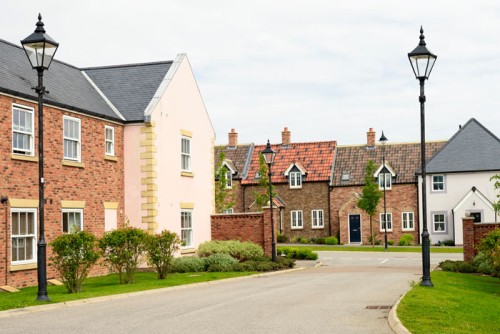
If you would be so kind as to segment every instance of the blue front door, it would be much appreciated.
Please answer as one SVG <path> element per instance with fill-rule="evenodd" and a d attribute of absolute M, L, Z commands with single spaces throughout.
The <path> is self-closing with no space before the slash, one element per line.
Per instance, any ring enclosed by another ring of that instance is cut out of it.
<path fill-rule="evenodd" d="M 360 243 L 361 241 L 361 234 L 360 221 L 360 217 L 359 213 L 354 215 L 349 215 L 349 242 L 352 243 Z"/>

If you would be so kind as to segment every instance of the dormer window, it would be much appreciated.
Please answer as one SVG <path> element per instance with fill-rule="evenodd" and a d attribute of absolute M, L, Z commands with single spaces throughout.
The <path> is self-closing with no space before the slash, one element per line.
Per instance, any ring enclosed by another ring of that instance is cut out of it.
<path fill-rule="evenodd" d="M 350 180 L 350 172 L 348 171 L 344 171 L 341 176 L 341 181 L 344 181 L 345 182 Z"/>
<path fill-rule="evenodd" d="M 392 175 L 389 173 L 381 173 L 378 175 L 379 189 L 383 190 L 385 187 L 386 191 L 387 189 L 391 189 L 392 185 Z M 385 180 L 385 184 L 384 186 L 384 182 Z"/>
<path fill-rule="evenodd" d="M 288 177 L 290 190 L 291 189 L 298 189 L 302 188 L 303 177 L 305 176 L 307 172 L 300 162 L 294 162 L 296 163 L 292 163 L 284 173 L 285 177 Z"/>
<path fill-rule="evenodd" d="M 289 182 L 290 188 L 301 188 L 302 186 L 302 176 L 300 172 L 290 172 L 289 175 Z"/>
<path fill-rule="evenodd" d="M 232 173 L 229 169 L 226 173 L 226 187 L 227 189 L 231 189 L 232 187 Z"/>
<path fill-rule="evenodd" d="M 374 176 L 378 181 L 380 191 L 381 190 L 390 190 L 392 187 L 392 181 L 395 176 L 396 178 L 396 173 L 388 163 L 387 160 L 386 162 L 380 165 L 380 166 L 375 173 Z"/>

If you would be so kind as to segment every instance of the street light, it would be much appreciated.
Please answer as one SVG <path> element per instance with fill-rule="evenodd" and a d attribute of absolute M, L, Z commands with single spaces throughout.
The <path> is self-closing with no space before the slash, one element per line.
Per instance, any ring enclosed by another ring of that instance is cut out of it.
<path fill-rule="evenodd" d="M 272 261 L 276 263 L 276 248 L 275 235 L 273 216 L 273 201 L 272 190 L 271 169 L 271 165 L 273 164 L 276 153 L 272 149 L 268 140 L 266 147 L 262 152 L 263 157 L 265 161 L 268 166 L 269 190 L 270 211 L 271 219 L 271 226 L 272 248 L 271 247 L 272 254 Z"/>
<path fill-rule="evenodd" d="M 430 246 L 429 233 L 427 227 L 427 215 L 426 192 L 425 139 L 425 104 L 426 98 L 424 92 L 425 79 L 428 79 L 432 70 L 437 57 L 426 48 L 425 38 L 423 34 L 423 29 L 421 26 L 420 33 L 420 40 L 419 44 L 412 52 L 408 53 L 408 57 L 416 78 L 420 83 L 420 97 L 419 95 L 420 109 L 421 137 L 421 160 L 422 182 L 422 220 L 423 224 L 422 239 L 422 253 L 423 275 L 420 285 L 432 287 L 430 272 Z"/>
<path fill-rule="evenodd" d="M 382 134 L 379 140 L 379 141 L 382 145 L 383 159 L 383 183 L 384 205 L 384 233 L 385 247 L 385 251 L 388 251 L 387 228 L 387 226 L 388 220 L 387 222 L 386 203 L 386 176 L 385 155 L 385 145 L 387 141 L 387 139 L 382 130 Z"/>
<path fill-rule="evenodd" d="M 38 94 L 38 140 L 39 170 L 39 237 L 37 245 L 37 264 L 38 286 L 38 295 L 37 300 L 42 301 L 50 300 L 47 293 L 46 260 L 46 244 L 44 232 L 44 166 L 43 143 L 43 96 L 46 92 L 43 83 L 43 72 L 48 69 L 59 45 L 51 37 L 47 35 L 44 26 L 41 15 L 39 14 L 34 33 L 25 38 L 21 43 L 31 64 L 32 68 L 37 70 L 38 76 L 38 86 L 33 88 Z"/>

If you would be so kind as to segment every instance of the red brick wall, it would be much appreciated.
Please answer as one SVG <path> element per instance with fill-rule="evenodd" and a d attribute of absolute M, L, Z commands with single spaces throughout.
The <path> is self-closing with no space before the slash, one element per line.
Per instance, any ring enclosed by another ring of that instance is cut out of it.
<path fill-rule="evenodd" d="M 282 211 L 283 234 L 290 238 L 298 236 L 305 237 L 325 237 L 331 235 L 329 231 L 329 221 L 330 217 L 328 204 L 329 196 L 329 186 L 328 182 L 304 182 L 301 189 L 290 189 L 289 184 L 274 184 L 274 192 L 284 203 L 284 207 Z M 291 229 L 291 210 L 302 210 L 303 214 L 303 229 Z M 316 229 L 312 229 L 312 210 L 323 210 L 324 218 L 324 228 Z M 254 200 L 253 193 L 260 188 L 256 186 L 248 186 L 245 190 L 245 202 L 247 211 L 254 211 L 256 208 L 248 208 Z M 275 226 L 279 231 L 279 220 L 277 220 Z"/>
<path fill-rule="evenodd" d="M 271 256 L 271 250 L 272 238 L 271 233 L 270 210 L 265 208 L 263 213 L 251 213 L 211 215 L 211 236 L 212 240 L 230 240 L 249 241 L 257 244 L 263 247 L 265 255 Z M 277 210 L 273 210 L 273 216 L 274 222 L 276 225 Z"/>
<path fill-rule="evenodd" d="M 104 231 L 104 202 L 119 202 L 118 211 L 118 224 L 124 223 L 123 205 L 124 192 L 123 153 L 123 126 L 106 121 L 45 106 L 44 111 L 44 141 L 45 213 L 45 233 L 47 244 L 62 233 L 62 200 L 85 201 L 85 207 L 83 211 L 83 228 L 101 237 Z M 12 143 L 12 103 L 35 108 L 34 118 L 35 122 L 35 156 L 37 156 L 38 146 L 37 104 L 11 97 L 0 95 L 0 135 L 2 139 L 0 143 L 0 196 L 6 196 L 10 198 L 38 200 L 38 163 L 11 159 Z M 0 206 L 0 284 L 19 287 L 37 284 L 36 269 L 17 271 L 9 271 L 10 263 L 10 206 L 8 202 Z M 63 114 L 81 119 L 81 155 L 85 168 L 70 167 L 61 165 L 63 157 Z M 115 154 L 119 161 L 104 160 L 104 125 L 114 126 L 115 132 Z M 48 272 L 49 279 L 58 275 L 49 265 Z M 50 247 L 47 247 L 47 259 L 51 256 Z"/>
<path fill-rule="evenodd" d="M 391 189 L 386 191 L 386 213 L 392 213 L 392 231 L 388 231 L 388 240 L 392 240 L 397 244 L 403 234 L 412 234 L 414 238 L 414 242 L 418 243 L 418 204 L 417 189 L 415 184 L 393 184 Z M 370 218 L 364 211 L 358 208 L 356 204 L 358 200 L 354 193 L 361 195 L 363 190 L 362 186 L 355 187 L 336 187 L 332 189 L 331 197 L 332 235 L 340 234 L 340 242 L 345 244 L 349 243 L 349 215 L 356 214 L 361 214 L 362 240 L 363 244 L 369 244 L 370 232 Z M 384 202 L 382 197 L 379 203 L 377 212 L 372 219 L 373 229 L 376 239 L 384 240 L 384 231 L 380 231 L 380 214 L 384 212 Z M 402 231 L 402 212 L 414 212 L 414 231 Z"/>
<path fill-rule="evenodd" d="M 470 261 L 477 255 L 477 251 L 476 246 L 480 243 L 482 238 L 487 234 L 492 231 L 500 227 L 500 223 L 474 223 L 474 218 L 468 217 L 462 218 L 463 224 L 463 235 L 464 261 Z"/>

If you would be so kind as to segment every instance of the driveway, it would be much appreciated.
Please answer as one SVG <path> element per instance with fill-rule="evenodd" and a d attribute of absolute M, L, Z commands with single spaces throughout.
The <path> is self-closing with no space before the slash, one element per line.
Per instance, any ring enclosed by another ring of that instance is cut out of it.
<path fill-rule="evenodd" d="M 71 307 L 64 306 L 33 313 L 16 315 L 0 319 L 0 333 L 7 333 L 225 333 L 393 333 L 386 322 L 389 309 L 410 287 L 410 283 L 418 280 L 421 275 L 420 253 L 319 252 L 322 266 L 283 273 L 216 282 L 117 299 L 98 302 L 90 300 L 87 304 Z M 463 254 L 431 254 L 431 261 L 434 265 L 445 258 L 460 259 Z"/>

